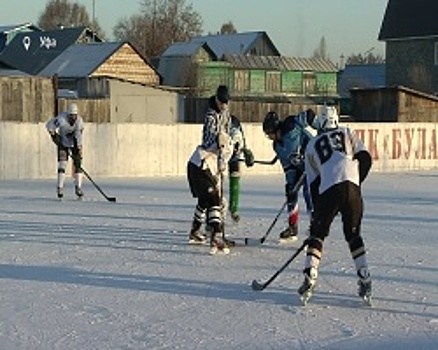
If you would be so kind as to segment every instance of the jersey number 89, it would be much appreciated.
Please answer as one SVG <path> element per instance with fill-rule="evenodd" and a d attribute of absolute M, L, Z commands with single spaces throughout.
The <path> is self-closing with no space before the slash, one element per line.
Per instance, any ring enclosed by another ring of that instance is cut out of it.
<path fill-rule="evenodd" d="M 346 154 L 345 140 L 344 133 L 337 131 L 333 131 L 323 135 L 315 142 L 315 149 L 318 155 L 321 164 L 323 164 L 331 158 L 332 154 L 336 151 Z"/>

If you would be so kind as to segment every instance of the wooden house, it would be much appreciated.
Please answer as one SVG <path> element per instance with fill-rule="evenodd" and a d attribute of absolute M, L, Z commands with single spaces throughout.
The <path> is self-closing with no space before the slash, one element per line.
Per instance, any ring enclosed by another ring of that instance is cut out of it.
<path fill-rule="evenodd" d="M 218 85 L 225 84 L 229 86 L 233 97 L 263 97 L 308 96 L 331 97 L 336 96 L 336 79 L 337 68 L 328 60 L 320 59 L 283 57 L 265 32 L 252 32 L 220 35 L 212 35 L 197 37 L 186 43 L 176 43 L 170 46 L 160 58 L 159 71 L 163 76 L 163 84 L 190 88 L 195 96 L 204 98 L 212 95 Z"/>
<path fill-rule="evenodd" d="M 367 89 L 384 87 L 386 83 L 386 64 L 353 64 L 351 65 L 346 65 L 344 69 L 338 72 L 337 91 L 340 99 L 339 102 L 341 114 L 347 115 L 351 113 L 351 89 Z"/>
<path fill-rule="evenodd" d="M 383 20 L 378 39 L 386 43 L 386 86 L 401 85 L 427 93 L 438 93 L 438 0 L 423 0 L 419 1 L 405 0 L 389 0 Z"/>
<path fill-rule="evenodd" d="M 350 90 L 352 99 L 351 118 L 353 121 L 368 122 L 431 122 L 438 123 L 438 97 L 405 87 L 401 86 L 390 86 L 392 87 L 368 88 L 359 88 Z"/>
<path fill-rule="evenodd" d="M 109 91 L 106 79 L 111 78 L 119 79 L 124 81 L 142 84 L 152 86 L 160 84 L 160 75 L 136 49 L 129 42 L 107 42 L 103 43 L 75 44 L 70 46 L 42 70 L 37 75 L 50 77 L 57 76 L 58 80 L 59 88 L 63 89 L 76 90 L 79 97 L 105 97 L 109 96 Z"/>
<path fill-rule="evenodd" d="M 163 84 L 165 85 L 179 87 L 187 87 L 194 86 L 196 83 L 197 65 L 207 62 L 212 62 L 217 61 L 217 57 L 208 44 L 204 42 L 195 42 L 183 43 L 179 42 L 172 45 L 163 53 L 159 60 L 158 70 L 163 78 Z"/>

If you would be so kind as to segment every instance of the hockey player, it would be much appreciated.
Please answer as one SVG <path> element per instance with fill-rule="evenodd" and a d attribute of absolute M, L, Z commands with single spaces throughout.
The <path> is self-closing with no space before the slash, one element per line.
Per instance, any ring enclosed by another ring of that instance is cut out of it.
<path fill-rule="evenodd" d="M 359 295 L 369 304 L 371 299 L 371 281 L 367 263 L 364 243 L 361 234 L 361 223 L 363 212 L 363 202 L 361 194 L 361 184 L 367 176 L 372 164 L 371 156 L 354 131 L 347 127 L 338 127 L 338 115 L 334 106 L 326 106 L 318 120 L 318 134 L 308 145 L 305 154 L 305 170 L 314 207 L 313 218 L 310 229 L 310 235 L 307 241 L 308 247 L 304 267 L 304 281 L 298 291 L 305 305 L 311 296 L 317 280 L 324 239 L 328 236 L 331 224 L 335 216 L 340 212 L 342 219 L 344 236 L 348 244 L 358 275 Z"/>
<path fill-rule="evenodd" d="M 273 149 L 277 155 L 268 164 L 274 164 L 279 159 L 284 171 L 286 183 L 285 190 L 289 215 L 288 220 L 288 228 L 280 233 L 280 240 L 288 240 L 293 241 L 297 239 L 299 218 L 298 213 L 298 191 L 292 191 L 299 181 L 304 171 L 304 151 L 307 144 L 313 136 L 309 131 L 307 127 L 314 125 L 316 117 L 314 111 L 309 109 L 296 116 L 290 116 L 282 121 L 275 112 L 268 112 L 263 122 L 263 130 L 267 137 L 273 141 Z M 309 216 L 311 216 L 312 208 L 309 194 L 304 185 L 304 196 Z"/>
<path fill-rule="evenodd" d="M 216 94 L 209 99 L 209 108 L 206 114 L 203 127 L 202 142 L 195 150 L 188 161 L 188 181 L 193 197 L 198 199 L 188 240 L 192 243 L 205 243 L 206 236 L 199 231 L 206 217 L 207 224 L 211 235 L 210 239 L 211 253 L 214 254 L 218 251 L 229 252 L 230 241 L 226 240 L 224 236 L 223 217 L 223 174 L 226 170 L 226 166 L 232 154 L 232 147 L 230 134 L 231 120 L 228 108 L 229 96 L 228 88 L 224 85 L 220 85 L 217 89 Z"/>
<path fill-rule="evenodd" d="M 250 167 L 254 165 L 254 157 L 252 151 L 247 147 L 243 129 L 239 120 L 236 116 L 232 115 L 231 118 L 231 126 L 230 133 L 233 145 L 233 153 L 228 164 L 229 176 L 229 210 L 233 221 L 238 222 L 240 218 L 238 210 L 239 206 L 240 179 L 241 175 L 240 168 L 240 163 L 243 158 L 247 167 Z"/>
<path fill-rule="evenodd" d="M 46 124 L 46 128 L 57 148 L 57 160 L 58 164 L 57 177 L 57 194 L 58 198 L 62 199 L 65 179 L 65 174 L 69 157 L 70 155 L 73 159 L 74 171 L 75 193 L 79 199 L 83 197 L 82 184 L 83 172 L 81 167 L 82 159 L 83 125 L 83 121 L 82 117 L 78 115 L 78 108 L 76 103 L 70 103 L 66 112 L 62 112 L 50 120 Z"/>

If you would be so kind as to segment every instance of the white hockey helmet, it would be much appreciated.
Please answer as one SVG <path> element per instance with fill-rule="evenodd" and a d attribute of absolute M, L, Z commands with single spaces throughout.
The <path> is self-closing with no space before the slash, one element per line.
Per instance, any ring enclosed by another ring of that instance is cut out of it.
<path fill-rule="evenodd" d="M 318 118 L 318 130 L 323 131 L 331 129 L 334 129 L 338 127 L 339 117 L 336 108 L 333 106 L 324 106 L 322 112 L 322 113 Z"/>
<path fill-rule="evenodd" d="M 78 113 L 78 107 L 76 103 L 71 103 L 68 105 L 67 112 L 70 115 L 77 115 Z"/>

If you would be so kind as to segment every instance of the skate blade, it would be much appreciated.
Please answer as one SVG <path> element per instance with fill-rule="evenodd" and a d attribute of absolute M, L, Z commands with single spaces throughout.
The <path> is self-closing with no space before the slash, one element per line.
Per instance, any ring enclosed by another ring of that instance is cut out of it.
<path fill-rule="evenodd" d="M 192 245 L 205 245 L 207 242 L 207 240 L 202 241 L 191 239 L 189 239 L 189 244 Z"/>
<path fill-rule="evenodd" d="M 298 237 L 296 236 L 290 236 L 292 237 L 284 238 L 279 238 L 279 243 L 282 244 L 288 244 L 296 242 L 298 239 Z"/>
<path fill-rule="evenodd" d="M 372 303 L 371 296 L 363 296 L 365 297 L 361 297 L 364 303 L 368 306 L 372 307 Z"/>
<path fill-rule="evenodd" d="M 313 293 L 309 291 L 304 293 L 303 293 L 300 298 L 301 301 L 303 306 L 306 306 L 309 301 L 311 298 Z"/>
<path fill-rule="evenodd" d="M 209 254 L 212 255 L 228 255 L 230 253 L 230 249 L 227 247 L 223 247 L 225 248 L 220 249 L 217 247 L 212 247 L 210 250 Z"/>

